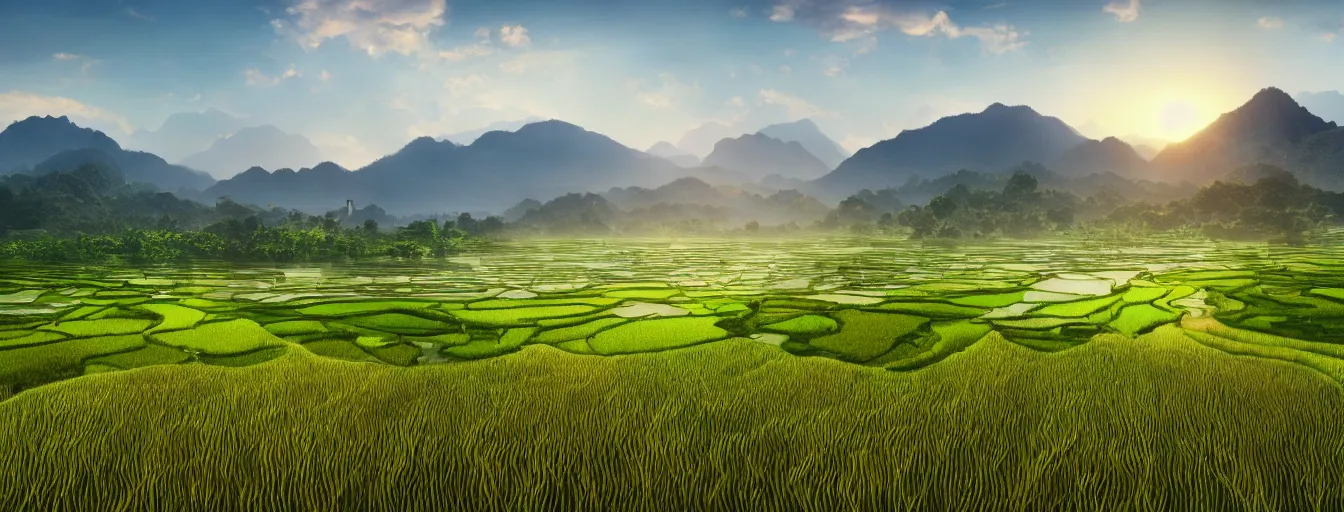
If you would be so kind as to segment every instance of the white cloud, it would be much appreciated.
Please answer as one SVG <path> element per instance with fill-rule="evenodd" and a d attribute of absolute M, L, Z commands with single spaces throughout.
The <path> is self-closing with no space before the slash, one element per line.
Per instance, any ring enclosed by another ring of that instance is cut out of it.
<path fill-rule="evenodd" d="M 319 76 L 320 80 L 324 82 L 328 81 L 332 78 L 332 74 L 328 71 L 324 69 L 320 72 Z"/>
<path fill-rule="evenodd" d="M 840 65 L 833 65 L 826 67 L 823 71 L 824 74 L 829 77 L 834 77 L 839 75 L 843 73 L 845 68 Z"/>
<path fill-rule="evenodd" d="M 650 107 L 661 110 L 672 110 L 681 102 L 699 92 L 699 86 L 682 83 L 670 74 L 659 74 L 658 79 L 658 86 L 652 87 L 643 80 L 637 79 L 628 80 L 626 85 L 634 94 L 636 100 Z"/>
<path fill-rule="evenodd" d="M 803 0 L 793 0 L 791 4 L 780 4 L 799 22 L 815 27 L 834 42 L 859 42 L 855 55 L 866 53 L 874 49 L 877 43 L 876 34 L 884 30 L 895 29 L 906 35 L 917 37 L 944 37 L 949 39 L 972 38 L 979 40 L 983 48 L 990 53 L 1000 54 L 1020 49 L 1027 44 L 1025 39 L 1028 34 L 1017 29 L 1012 25 L 1004 23 L 974 27 L 964 27 L 954 22 L 946 11 L 938 11 L 932 15 L 926 13 L 895 9 L 888 4 L 868 2 L 856 3 L 852 0 L 821 2 L 810 2 Z"/>
<path fill-rule="evenodd" d="M 474 34 L 477 39 L 489 40 L 491 36 L 491 29 L 487 27 L 481 27 L 476 30 Z"/>
<path fill-rule="evenodd" d="M 574 53 L 566 51 L 531 51 L 519 54 L 515 57 L 499 64 L 500 70 L 508 74 L 521 74 L 536 70 L 558 70 L 570 68 L 574 62 Z"/>
<path fill-rule="evenodd" d="M 1280 29 L 1284 26 L 1284 22 L 1281 18 L 1273 17 L 1262 17 L 1257 20 L 1257 24 L 1261 29 L 1270 30 L 1275 30 Z"/>
<path fill-rule="evenodd" d="M 286 80 L 303 76 L 292 64 L 283 72 L 277 76 L 270 76 L 255 68 L 246 69 L 243 73 L 245 79 L 245 83 L 249 86 L 260 87 L 272 87 L 277 85 Z"/>
<path fill-rule="evenodd" d="M 446 0 L 300 0 L 286 10 L 291 20 L 273 20 L 272 25 L 280 33 L 294 36 L 305 49 L 316 49 L 327 40 L 343 37 L 353 46 L 374 57 L 389 53 L 406 55 L 432 49 L 428 34 L 445 23 L 444 17 L 447 10 Z"/>
<path fill-rule="evenodd" d="M 725 102 L 725 105 L 733 107 L 741 107 L 745 106 L 744 100 L 739 96 L 734 96 Z"/>
<path fill-rule="evenodd" d="M 454 96 L 459 96 L 468 91 L 484 85 L 488 79 L 484 75 L 472 73 L 474 74 L 456 76 L 450 77 L 445 81 L 444 86 Z"/>
<path fill-rule="evenodd" d="M 780 66 L 779 71 L 779 73 L 786 75 L 791 75 L 792 71 L 792 67 L 786 65 L 784 66 Z"/>
<path fill-rule="evenodd" d="M 734 8 L 729 10 L 729 14 L 731 17 L 739 19 L 746 18 L 748 14 L 747 8 Z"/>
<path fill-rule="evenodd" d="M 96 107 L 90 106 L 70 98 L 54 96 L 46 96 L 20 91 L 11 91 L 7 93 L 0 93 L 0 121 L 17 121 L 32 116 L 68 116 L 75 122 L 84 126 L 99 127 L 114 127 L 127 135 L 135 130 L 127 119 L 117 114 Z"/>
<path fill-rule="evenodd" d="M 886 27 L 894 28 L 907 35 L 917 37 L 929 37 L 940 36 L 952 39 L 971 37 L 979 40 L 986 51 L 996 54 L 1000 54 L 1019 49 L 1027 44 L 1022 39 L 1025 34 L 1010 25 L 1005 24 L 977 27 L 963 27 L 954 22 L 945 11 L 939 11 L 931 17 L 923 14 L 900 14 L 882 11 L 874 7 L 861 7 L 851 6 L 842 15 L 842 19 L 848 23 L 848 27 L 832 35 L 832 41 L 842 42 L 870 36 L 856 53 L 865 53 L 875 47 L 876 39 L 870 35 L 878 29 Z"/>
<path fill-rule="evenodd" d="M 500 63 L 499 67 L 501 71 L 510 74 L 522 74 L 527 72 L 529 65 L 528 60 L 516 58 Z"/>
<path fill-rule="evenodd" d="M 511 26 L 505 25 L 500 28 L 499 37 L 501 42 L 506 45 L 512 47 L 525 47 L 531 45 L 531 40 L 528 34 L 528 29 L 520 25 Z"/>
<path fill-rule="evenodd" d="M 795 7 L 789 4 L 780 4 L 773 6 L 769 19 L 774 22 L 789 22 L 795 20 Z"/>
<path fill-rule="evenodd" d="M 59 61 L 64 61 L 81 60 L 87 58 L 83 56 L 69 53 L 62 52 L 53 54 L 52 59 Z"/>
<path fill-rule="evenodd" d="M 797 118 L 830 117 L 837 117 L 834 113 L 826 110 L 802 99 L 774 89 L 763 89 L 758 92 L 759 101 L 767 105 L 773 105 L 782 107 L 786 109 L 790 117 Z"/>
<path fill-rule="evenodd" d="M 481 57 L 490 55 L 494 53 L 494 48 L 488 44 L 481 44 L 479 43 L 461 46 L 448 50 L 438 52 L 438 57 L 445 60 L 456 62 L 475 57 Z"/>
<path fill-rule="evenodd" d="M 321 153 L 325 158 L 347 169 L 358 169 L 370 163 L 380 156 L 379 154 L 370 150 L 357 138 L 351 135 L 334 133 L 317 133 L 310 137 L 313 143 L 318 146 Z"/>
<path fill-rule="evenodd" d="M 1141 7 L 1141 0 L 1110 0 L 1102 9 L 1102 11 L 1114 15 L 1117 21 L 1124 23 L 1132 22 L 1137 20 L 1139 16 Z"/>

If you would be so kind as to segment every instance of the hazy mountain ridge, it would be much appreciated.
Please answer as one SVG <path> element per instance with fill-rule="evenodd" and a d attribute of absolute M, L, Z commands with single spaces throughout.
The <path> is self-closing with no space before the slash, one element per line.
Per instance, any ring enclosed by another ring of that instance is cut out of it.
<path fill-rule="evenodd" d="M 459 211 L 501 211 L 524 198 L 551 198 L 574 192 L 605 190 L 615 184 L 653 186 L 673 180 L 685 172 L 668 161 L 626 147 L 607 137 L 561 121 L 547 121 L 526 125 L 515 132 L 494 131 L 485 134 L 467 147 L 423 137 L 357 171 L 345 174 L 293 180 L 271 174 L 269 178 L 252 171 L 237 178 L 250 184 L 238 187 L 226 179 L 206 194 L 228 194 L 241 201 L 263 203 L 261 195 L 280 198 L 306 187 L 305 201 L 292 201 L 291 206 L 308 211 L 325 211 L 352 199 L 359 204 L 376 203 L 394 214 Z"/>
<path fill-rule="evenodd" d="M 996 103 L 979 113 L 971 113 L 943 118 L 924 128 L 904 131 L 892 139 L 882 141 L 860 151 L 842 163 L 836 170 L 813 182 L 821 189 L 833 194 L 844 194 L 866 188 L 877 189 L 898 185 L 913 176 L 935 177 L 966 169 L 992 172 L 1008 168 L 1026 161 L 1048 162 L 1088 140 L 1058 118 L 1044 116 L 1025 106 L 1011 107 Z"/>
<path fill-rule="evenodd" d="M 458 145 L 469 145 L 475 142 L 480 136 L 493 131 L 506 131 L 511 132 L 516 131 L 529 124 L 545 121 L 545 119 L 533 116 L 518 120 L 510 121 L 500 121 L 491 123 L 484 127 L 476 129 L 459 132 L 438 137 L 437 140 L 453 142 Z"/>
<path fill-rule="evenodd" d="M 821 177 L 829 171 L 829 167 L 797 142 L 787 142 L 761 134 L 749 134 L 733 139 L 723 139 L 716 144 L 713 152 L 704 159 L 703 166 L 715 166 L 742 171 L 750 181 L 758 181 L 772 174 L 777 174 L 786 178 L 809 180 Z"/>
<path fill-rule="evenodd" d="M 758 131 L 758 134 L 765 135 L 786 142 L 796 142 L 825 165 L 828 171 L 837 168 L 844 160 L 850 156 L 839 144 L 823 133 L 817 125 L 810 119 L 802 119 L 794 122 L 770 125 Z"/>
<path fill-rule="evenodd" d="M 1102 140 L 1087 140 L 1070 149 L 1052 161 L 1050 167 L 1058 172 L 1077 177 L 1103 173 L 1113 173 L 1123 176 L 1134 177 L 1146 175 L 1149 164 L 1147 160 L 1139 154 L 1135 148 L 1115 137 L 1108 137 Z"/>
<path fill-rule="evenodd" d="M 192 154 L 207 150 L 219 139 L 230 135 L 247 126 L 247 120 L 226 113 L 217 109 L 212 108 L 201 112 L 181 112 L 170 115 L 157 130 L 144 130 L 133 133 L 127 140 L 127 145 L 143 151 L 156 154 L 168 161 L 180 162 Z M 231 171 L 236 173 L 241 168 Z"/>
<path fill-rule="evenodd" d="M 663 158 L 683 168 L 693 168 L 701 165 L 701 158 L 678 148 L 670 143 L 665 141 L 661 141 L 648 148 L 645 152 L 651 155 Z"/>
<path fill-rule="evenodd" d="M 114 163 L 127 181 L 150 184 L 166 191 L 185 189 L 201 190 L 213 184 L 214 180 L 207 175 L 182 166 L 172 165 L 154 154 L 123 150 L 119 143 L 100 131 L 80 127 L 65 117 L 38 117 L 34 116 L 12 124 L 0 133 L 0 174 L 19 172 L 47 172 L 74 168 L 85 163 Z"/>
<path fill-rule="evenodd" d="M 739 137 L 749 132 L 718 122 L 709 122 L 690 130 L 681 137 L 676 144 L 677 148 L 703 159 L 713 151 L 717 143 L 723 139 Z"/>
<path fill-rule="evenodd" d="M 225 179 L 252 167 L 277 168 L 297 168 L 323 161 L 321 151 L 304 136 L 287 133 L 272 125 L 243 128 L 227 136 L 215 140 L 208 149 L 191 155 L 182 160 L 181 165 L 207 172 L 218 179 Z"/>

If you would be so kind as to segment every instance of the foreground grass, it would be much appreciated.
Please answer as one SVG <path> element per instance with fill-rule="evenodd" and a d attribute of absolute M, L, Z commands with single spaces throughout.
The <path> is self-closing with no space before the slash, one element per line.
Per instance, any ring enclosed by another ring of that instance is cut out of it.
<path fill-rule="evenodd" d="M 730 341 L 670 352 L 617 357 L 578 357 L 541 345 L 492 360 L 406 369 L 325 359 L 296 350 L 270 363 L 238 369 L 197 365 L 158 367 L 86 377 L 26 391 L 0 403 L 0 510 L 283 510 L 1053 510 L 1339 510 L 1344 504 L 1343 395 L 1337 383 L 1303 366 L 1220 353 L 1166 328 L 1137 340 L 1107 335 L 1072 350 L 1046 355 L 993 336 L 929 368 L 902 374 L 824 359 L 795 357 L 759 343 Z"/>

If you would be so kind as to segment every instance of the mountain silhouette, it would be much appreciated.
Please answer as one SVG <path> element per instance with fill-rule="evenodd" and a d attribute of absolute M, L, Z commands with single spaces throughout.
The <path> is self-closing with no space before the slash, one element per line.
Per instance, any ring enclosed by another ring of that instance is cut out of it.
<path fill-rule="evenodd" d="M 396 215 L 461 211 L 501 211 L 525 198 L 548 199 L 566 194 L 603 190 L 615 185 L 652 185 L 665 183 L 683 174 L 682 170 L 670 162 L 624 146 L 604 136 L 561 121 L 547 121 L 530 124 L 514 132 L 495 131 L 484 134 L 468 147 L 427 137 L 417 138 L 398 151 L 353 172 L 273 172 L 253 168 L 204 192 L 209 198 L 227 195 L 241 202 L 281 205 L 319 213 L 343 205 L 347 198 L 362 204 L 375 203 Z"/>
<path fill-rule="evenodd" d="M 123 150 L 117 142 L 100 131 L 80 127 L 65 117 L 38 117 L 34 116 L 12 124 L 0 133 L 0 174 L 19 172 L 32 172 L 39 174 L 68 170 L 87 164 L 99 164 L 114 163 L 127 182 L 151 184 L 164 191 L 200 190 L 210 186 L 215 181 L 207 175 L 182 166 L 171 165 L 155 154 Z"/>
<path fill-rule="evenodd" d="M 297 171 L 289 168 L 283 168 L 270 172 L 261 167 L 253 167 L 206 190 L 202 195 L 211 200 L 221 197 L 229 197 L 237 201 L 264 206 L 278 206 L 303 209 L 313 212 L 332 210 L 344 205 L 344 199 L 337 201 L 332 199 L 352 189 L 354 185 L 349 179 L 351 172 L 331 162 L 324 162 L 311 168 L 303 168 Z M 365 201 L 360 206 L 369 203 Z"/>
<path fill-rule="evenodd" d="M 230 135 L 245 127 L 247 121 L 216 109 L 212 108 L 201 112 L 181 112 L 170 115 L 157 130 L 139 131 L 131 135 L 127 142 L 127 146 L 159 155 L 168 161 L 179 162 L 190 155 L 206 150 L 219 139 Z"/>
<path fill-rule="evenodd" d="M 787 142 L 797 142 L 824 164 L 828 170 L 832 170 L 839 166 L 849 155 L 841 146 L 825 135 L 811 119 L 803 119 L 795 122 L 771 125 L 761 129 L 757 133 Z"/>
<path fill-rule="evenodd" d="M 904 131 L 895 138 L 883 141 L 862 150 L 843 162 L 836 170 L 816 181 L 814 185 L 832 195 L 852 193 L 865 188 L 874 190 L 899 185 L 915 176 L 930 178 L 941 176 L 963 169 L 997 172 L 1028 161 L 1039 162 L 1052 161 L 1088 139 L 1059 119 L 1042 115 L 1027 106 L 1007 106 L 997 103 L 978 113 L 971 113 L 943 118 L 924 128 Z"/>
<path fill-rule="evenodd" d="M 320 150 L 302 135 L 289 134 L 271 125 L 244 128 L 228 136 L 215 140 L 209 149 L 192 155 L 182 160 L 183 165 L 206 172 L 219 179 L 227 178 L 251 167 L 278 168 L 298 168 L 322 161 Z"/>
<path fill-rule="evenodd" d="M 1121 176 L 1135 177 L 1146 174 L 1149 163 L 1133 147 L 1117 138 L 1109 137 L 1100 141 L 1088 140 L 1070 149 L 1050 163 L 1049 167 L 1066 176 L 1086 176 L 1092 174 L 1112 172 Z"/>
<path fill-rule="evenodd" d="M 703 166 L 717 166 L 740 171 L 752 181 L 757 181 L 769 175 L 776 174 L 789 178 L 808 180 L 820 177 L 829 171 L 829 167 L 808 151 L 799 142 L 787 142 L 760 134 L 749 134 L 733 139 L 724 139 L 717 143 L 712 153 L 704 159 Z"/>
<path fill-rule="evenodd" d="M 43 117 L 32 116 L 22 121 L 11 123 L 0 135 L 0 174 L 9 174 L 22 169 L 28 169 L 60 152 L 78 149 L 97 149 L 109 153 L 121 150 L 120 144 L 102 132 L 88 128 L 81 128 L 64 116 L 58 118 L 49 116 Z"/>
<path fill-rule="evenodd" d="M 439 137 L 438 140 L 452 142 L 458 145 L 469 145 L 475 142 L 480 136 L 492 131 L 516 131 L 525 125 L 543 121 L 545 120 L 537 117 L 529 117 L 521 120 L 494 122 L 482 128 L 460 132 Z"/>
<path fill-rule="evenodd" d="M 723 139 L 737 137 L 748 132 L 719 122 L 710 122 L 688 131 L 676 144 L 677 147 L 686 152 L 701 158 L 707 157 L 714 149 L 717 143 Z"/>
<path fill-rule="evenodd" d="M 681 167 L 686 168 L 692 168 L 701 165 L 701 158 L 684 151 L 665 141 L 660 141 L 649 148 L 646 153 L 668 160 Z"/>
<path fill-rule="evenodd" d="M 1262 159 L 1263 162 L 1274 164 L 1292 172 L 1303 183 L 1331 190 L 1344 190 L 1344 126 L 1306 136 L 1295 144 L 1270 151 L 1268 156 Z"/>
<path fill-rule="evenodd" d="M 1335 123 L 1325 121 L 1297 103 L 1293 98 L 1281 90 L 1273 87 L 1261 90 L 1245 104 L 1233 111 L 1222 115 L 1210 125 L 1184 141 L 1169 145 L 1151 161 L 1155 178 L 1174 180 L 1187 180 L 1193 183 L 1202 183 L 1219 177 L 1242 165 L 1272 158 L 1275 152 L 1295 144 L 1312 135 L 1336 129 Z"/>

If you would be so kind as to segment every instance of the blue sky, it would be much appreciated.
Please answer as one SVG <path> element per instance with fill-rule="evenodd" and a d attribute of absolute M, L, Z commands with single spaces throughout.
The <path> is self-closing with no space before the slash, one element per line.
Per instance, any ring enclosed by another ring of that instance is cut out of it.
<path fill-rule="evenodd" d="M 990 103 L 1026 104 L 1071 123 L 1089 136 L 1128 135 L 1180 139 L 1271 84 L 1292 92 L 1344 89 L 1344 0 L 1187 0 L 959 0 L 945 1 L 851 0 L 281 0 L 216 2 L 163 0 L 9 0 L 0 4 L 0 123 L 34 114 L 64 114 L 121 138 L 136 130 L 156 129 L 171 113 L 215 108 L 307 136 L 322 145 L 342 148 L 342 163 L 355 164 L 395 150 L 417 135 L 442 135 L 529 116 L 567 120 L 642 150 L 658 140 L 676 141 L 687 130 L 713 120 L 753 130 L 769 123 L 810 117 L 851 151 L 950 114 L 981 110 Z"/>

